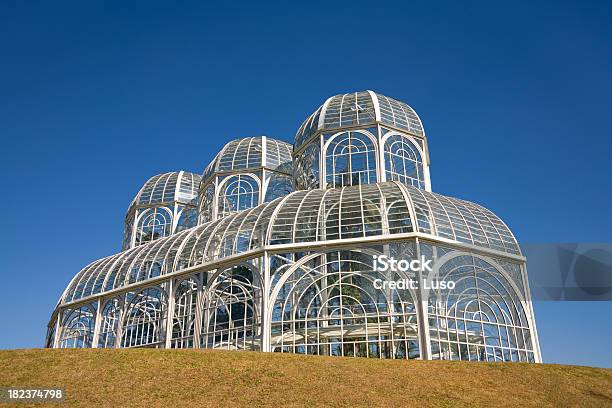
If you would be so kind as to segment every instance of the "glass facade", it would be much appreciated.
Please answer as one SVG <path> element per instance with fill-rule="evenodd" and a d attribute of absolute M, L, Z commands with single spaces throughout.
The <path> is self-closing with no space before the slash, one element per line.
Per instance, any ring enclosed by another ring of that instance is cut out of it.
<path fill-rule="evenodd" d="M 333 96 L 303 122 L 292 145 L 264 136 L 231 140 L 205 169 L 202 176 L 184 172 L 160 174 L 146 182 L 128 209 L 123 251 L 92 263 L 77 273 L 62 295 L 49 321 L 47 347 L 113 347 L 204 348 L 374 358 L 541 362 L 527 280 L 525 259 L 511 231 L 494 213 L 477 204 L 431 192 L 428 149 L 423 126 L 415 111 L 404 103 L 368 90 Z M 433 267 L 430 271 L 381 270 L 376 263 L 381 256 L 406 260 L 431 259 Z M 380 286 L 380 282 L 404 282 L 414 278 L 426 280 L 437 278 L 454 282 L 454 288 Z"/>

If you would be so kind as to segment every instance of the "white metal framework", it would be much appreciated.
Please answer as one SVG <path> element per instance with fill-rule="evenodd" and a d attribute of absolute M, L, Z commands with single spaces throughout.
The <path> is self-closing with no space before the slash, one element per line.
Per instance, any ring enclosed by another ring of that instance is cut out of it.
<path fill-rule="evenodd" d="M 285 195 L 293 191 L 292 168 L 291 156 L 292 148 L 290 144 L 264 136 L 232 140 L 226 145 L 204 171 L 201 188 L 202 193 L 199 201 L 200 223 L 208 222 L 272 200 Z"/>
<path fill-rule="evenodd" d="M 422 125 L 416 113 L 406 104 L 370 91 L 333 96 L 301 125 L 294 146 L 264 136 L 230 141 L 206 169 L 203 178 L 184 172 L 156 176 L 147 182 L 130 207 L 126 220 L 128 240 L 123 252 L 95 261 L 80 271 L 68 285 L 50 319 L 47 347 L 127 347 L 214 348 L 382 358 L 456 359 L 482 361 L 541 361 L 529 291 L 525 260 L 512 233 L 496 215 L 480 205 L 431 192 L 427 145 Z M 426 257 L 433 260 L 433 272 L 418 272 L 419 278 L 439 277 L 457 282 L 455 289 L 443 291 L 436 288 L 379 288 L 376 281 L 396 281 L 411 278 L 406 271 L 378 271 L 372 263 L 375 255 L 407 259 Z M 177 221 L 186 210 L 199 213 L 197 225 L 189 226 Z"/>
<path fill-rule="evenodd" d="M 404 103 L 371 91 L 362 91 L 333 96 L 327 99 L 325 103 L 306 119 L 299 129 L 294 142 L 294 164 L 298 171 L 296 175 L 296 186 L 301 189 L 324 187 L 328 188 L 348 185 L 397 180 L 431 191 L 427 143 L 422 123 L 414 110 Z"/>
<path fill-rule="evenodd" d="M 196 204 L 201 177 L 196 174 L 181 171 L 156 175 L 148 180 L 137 194 L 130 206 L 126 215 L 123 248 L 124 250 L 150 242 L 170 235 L 176 232 L 193 227 L 197 224 L 197 215 Z"/>

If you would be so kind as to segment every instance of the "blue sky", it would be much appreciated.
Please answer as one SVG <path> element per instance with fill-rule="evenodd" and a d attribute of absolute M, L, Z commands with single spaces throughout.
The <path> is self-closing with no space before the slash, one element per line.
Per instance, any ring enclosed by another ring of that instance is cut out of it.
<path fill-rule="evenodd" d="M 612 11 L 606 2 L 512 2 L 501 7 L 488 2 L 336 2 L 212 4 L 204 2 L 33 2 L 3 1 L 0 5 L 0 118 L 2 207 L 5 233 L 0 235 L 2 291 L 0 298 L 0 348 L 41 347 L 49 314 L 68 281 L 85 263 L 120 250 L 124 214 L 134 194 L 150 175 L 175 170 L 201 172 L 221 146 L 231 138 L 264 134 L 291 141 L 300 123 L 330 95 L 369 88 L 409 103 L 424 120 L 430 147 L 433 191 L 481 203 L 502 216 L 522 242 L 610 242 L 612 182 L 610 112 L 612 105 Z M 534 305 L 544 361 L 612 367 L 610 347 L 612 303 L 542 302 Z"/>

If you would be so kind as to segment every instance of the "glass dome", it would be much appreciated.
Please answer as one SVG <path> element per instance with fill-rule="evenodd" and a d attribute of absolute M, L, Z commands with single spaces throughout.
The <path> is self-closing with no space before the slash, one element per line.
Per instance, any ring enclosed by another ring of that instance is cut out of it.
<path fill-rule="evenodd" d="M 131 248 L 156 239 L 170 235 L 181 230 L 195 226 L 197 217 L 196 211 L 198 188 L 201 181 L 201 176 L 190 172 L 180 171 L 160 174 L 152 177 L 143 185 L 130 205 L 126 215 L 123 245 L 123 249 Z"/>
<path fill-rule="evenodd" d="M 362 91 L 336 95 L 331 97 L 304 121 L 300 127 L 295 137 L 294 148 L 296 152 L 318 131 L 330 130 L 358 125 L 366 125 L 381 123 L 405 131 L 416 136 L 425 137 L 422 123 L 416 112 L 405 103 L 370 90 Z"/>
<path fill-rule="evenodd" d="M 199 222 L 204 223 L 241 211 L 245 210 L 287 194 L 293 191 L 293 182 L 292 147 L 289 143 L 264 136 L 237 139 L 226 144 L 209 165 L 204 172 L 200 189 L 199 214 Z"/>
<path fill-rule="evenodd" d="M 130 209 L 135 206 L 144 205 L 155 205 L 174 202 L 191 203 L 197 197 L 198 189 L 201 180 L 201 176 L 197 174 L 183 171 L 172 172 L 155 175 L 148 180 L 139 191 L 130 206 Z"/>
<path fill-rule="evenodd" d="M 295 181 L 297 189 L 325 188 L 390 181 L 398 181 L 431 192 L 431 183 L 429 169 L 429 153 L 422 123 L 414 110 L 404 103 L 371 91 L 363 91 L 338 95 L 328 98 L 325 103 L 306 119 L 296 134 L 293 154 L 295 173 Z"/>
<path fill-rule="evenodd" d="M 226 144 L 212 161 L 206 168 L 203 174 L 203 181 L 206 182 L 213 174 L 218 173 L 241 171 L 248 169 L 253 169 L 261 167 L 265 167 L 276 170 L 279 166 L 291 162 L 292 152 L 292 147 L 289 143 L 264 136 L 250 137 L 233 140 Z"/>

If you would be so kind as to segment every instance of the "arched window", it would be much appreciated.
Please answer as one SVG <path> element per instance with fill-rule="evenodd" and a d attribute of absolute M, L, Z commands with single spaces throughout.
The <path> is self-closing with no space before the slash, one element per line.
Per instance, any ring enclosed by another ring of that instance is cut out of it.
<path fill-rule="evenodd" d="M 64 312 L 64 316 L 60 341 L 58 346 L 61 348 L 88 348 L 92 347 L 95 318 L 95 310 L 92 308 L 87 306 L 83 306 L 73 310 L 69 309 Z"/>
<path fill-rule="evenodd" d="M 165 208 L 161 207 L 144 210 L 137 225 L 135 241 L 135 246 L 136 246 L 170 235 L 172 228 L 172 217 L 170 211 Z"/>
<path fill-rule="evenodd" d="M 413 296 L 409 289 L 382 289 L 377 283 L 407 278 L 402 272 L 379 272 L 373 268 L 372 254 L 356 251 L 334 251 L 308 259 L 289 269 L 278 279 L 272 295 L 271 342 L 273 351 L 278 352 L 323 355 L 406 359 L 419 357 L 417 313 Z"/>
<path fill-rule="evenodd" d="M 258 330 L 261 324 L 259 317 L 259 312 L 261 301 L 261 284 L 258 275 L 245 266 L 240 265 L 226 269 L 220 273 L 218 277 L 209 283 L 202 318 L 202 325 L 201 348 L 245 349 L 254 350 L 261 346 L 257 342 L 259 335 Z"/>
<path fill-rule="evenodd" d="M 409 139 L 401 135 L 396 134 L 388 137 L 384 144 L 384 150 L 386 179 L 389 181 L 393 180 L 408 184 L 418 188 L 425 189 L 425 184 L 422 158 L 419 151 Z"/>
<path fill-rule="evenodd" d="M 221 187 L 221 191 L 219 195 L 218 208 L 218 216 L 221 217 L 240 211 L 257 206 L 259 202 L 259 187 L 255 178 L 247 175 L 237 175 L 229 178 Z"/>
<path fill-rule="evenodd" d="M 102 320 L 100 326 L 100 331 L 98 343 L 98 347 L 103 348 L 114 348 L 116 343 L 119 317 L 121 306 L 121 300 L 118 298 L 113 298 L 107 301 L 102 310 Z"/>
<path fill-rule="evenodd" d="M 175 304 L 171 348 L 193 348 L 196 310 L 197 306 L 198 278 L 192 277 L 180 282 L 175 292 Z"/>
<path fill-rule="evenodd" d="M 513 286 L 502 271 L 492 263 L 472 255 L 458 255 L 444 262 L 439 269 L 439 279 L 455 282 L 456 287 L 452 290 L 439 290 L 429 294 L 429 308 L 432 359 L 443 359 L 481 361 L 513 361 L 534 362 L 534 348 L 529 324 L 522 300 Z"/>
<path fill-rule="evenodd" d="M 123 323 L 123 328 L 121 347 L 128 347 L 159 344 L 163 340 L 164 317 L 164 304 L 165 300 L 162 290 L 156 287 L 149 287 L 137 293 L 128 293 L 126 302 L 128 302 Z"/>
<path fill-rule="evenodd" d="M 329 144 L 326 150 L 326 179 L 327 187 L 339 187 L 362 184 L 374 183 L 377 181 L 375 148 L 371 139 L 363 133 L 357 132 L 345 132 L 335 136 Z"/>

